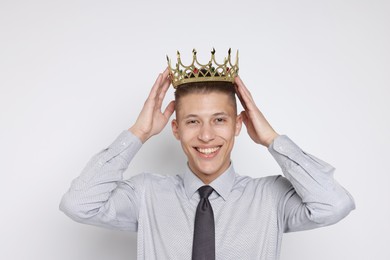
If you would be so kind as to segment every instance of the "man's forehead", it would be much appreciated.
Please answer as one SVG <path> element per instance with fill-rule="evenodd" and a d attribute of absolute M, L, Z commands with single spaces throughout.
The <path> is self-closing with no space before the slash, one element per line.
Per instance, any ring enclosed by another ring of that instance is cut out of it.
<path fill-rule="evenodd" d="M 176 116 L 181 118 L 186 117 L 191 114 L 198 116 L 210 116 L 217 113 L 224 113 L 230 116 L 236 116 L 236 111 L 235 102 L 232 101 L 230 96 L 226 93 L 218 91 L 214 91 L 210 92 L 191 93 L 181 96 L 176 105 Z"/>
<path fill-rule="evenodd" d="M 197 117 L 206 116 L 218 117 L 223 116 L 228 117 L 232 115 L 226 112 L 220 111 L 222 112 L 217 112 L 213 113 L 209 111 L 210 112 L 202 113 L 204 111 L 200 111 L 200 113 L 192 114 L 193 113 L 183 115 L 185 119 L 186 118 L 193 118 Z"/>
<path fill-rule="evenodd" d="M 183 107 L 196 106 L 200 107 L 205 106 L 232 106 L 231 102 L 229 102 L 229 96 L 225 93 L 216 92 L 212 92 L 210 93 L 191 93 L 186 95 L 182 97 L 180 102 Z"/>
<path fill-rule="evenodd" d="M 224 103 L 227 105 L 230 105 L 228 101 L 229 101 L 229 95 L 225 93 L 219 92 L 210 92 L 206 93 L 190 93 L 180 98 L 185 101 L 181 103 L 184 104 L 184 105 L 189 102 L 194 102 L 198 103 L 202 102 L 205 103 L 209 103 L 221 105 Z M 215 102 L 218 101 L 220 102 Z"/>

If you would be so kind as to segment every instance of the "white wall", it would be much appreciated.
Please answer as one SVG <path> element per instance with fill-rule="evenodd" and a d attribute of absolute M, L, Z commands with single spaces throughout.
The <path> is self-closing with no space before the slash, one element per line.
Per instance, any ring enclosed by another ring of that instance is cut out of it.
<path fill-rule="evenodd" d="M 184 59 L 190 61 L 192 47 L 197 47 L 200 58 L 206 60 L 212 47 L 216 48 L 218 57 L 223 57 L 229 47 L 240 50 L 240 74 L 264 113 L 277 131 L 288 135 L 305 150 L 332 164 L 337 168 L 336 179 L 350 191 L 356 200 L 357 209 L 335 226 L 285 235 L 282 250 L 282 259 L 316 260 L 373 259 L 390 259 L 386 236 L 390 231 L 390 198 L 388 162 L 389 127 L 390 11 L 389 0 L 272 1 L 96 1 L 0 0 L 0 142 L 1 174 L 0 191 L 1 259 L 99 259 L 122 260 L 135 259 L 136 234 L 106 230 L 73 222 L 57 209 L 61 197 L 92 155 L 109 145 L 121 131 L 128 128 L 135 119 L 155 78 L 166 66 L 166 53 L 174 59 L 176 50 L 180 50 Z M 127 172 L 126 177 L 144 170 L 172 174 L 178 172 L 185 159 L 178 144 L 167 127 L 162 134 L 144 145 Z M 244 130 L 237 140 L 233 160 L 239 173 L 257 177 L 280 173 L 278 166 L 265 149 L 252 143 Z M 174 97 L 170 89 L 168 100 Z"/>

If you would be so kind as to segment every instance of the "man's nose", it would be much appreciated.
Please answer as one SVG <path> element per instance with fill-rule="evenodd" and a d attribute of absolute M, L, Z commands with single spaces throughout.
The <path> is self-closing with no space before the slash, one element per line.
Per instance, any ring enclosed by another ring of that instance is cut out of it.
<path fill-rule="evenodd" d="M 215 134 L 214 130 L 211 125 L 207 124 L 203 124 L 200 129 L 198 136 L 198 139 L 204 142 L 208 142 L 214 139 L 215 138 Z"/>

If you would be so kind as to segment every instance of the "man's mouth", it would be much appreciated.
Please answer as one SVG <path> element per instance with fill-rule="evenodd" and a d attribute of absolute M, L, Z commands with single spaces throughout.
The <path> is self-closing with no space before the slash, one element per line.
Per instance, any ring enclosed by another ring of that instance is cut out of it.
<path fill-rule="evenodd" d="M 206 148 L 195 147 L 196 150 L 200 153 L 205 155 L 209 155 L 217 152 L 221 147 L 222 146 L 218 146 L 214 147 Z"/>

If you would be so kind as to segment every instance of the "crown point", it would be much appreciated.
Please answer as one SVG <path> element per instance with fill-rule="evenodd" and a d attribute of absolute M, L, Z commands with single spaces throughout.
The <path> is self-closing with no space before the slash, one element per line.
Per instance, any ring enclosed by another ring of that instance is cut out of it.
<path fill-rule="evenodd" d="M 197 53 L 196 49 L 194 48 L 192 52 L 193 52 L 194 55 L 198 54 Z"/>
<path fill-rule="evenodd" d="M 181 52 L 177 51 L 177 59 L 180 64 L 181 57 L 180 59 L 180 53 Z"/>
<path fill-rule="evenodd" d="M 167 54 L 166 57 L 168 62 L 169 62 L 169 58 Z"/>
<path fill-rule="evenodd" d="M 211 52 L 213 56 L 215 53 L 216 52 L 214 46 L 212 51 Z"/>
<path fill-rule="evenodd" d="M 230 56 L 231 52 L 231 48 L 229 48 L 228 53 Z"/>

